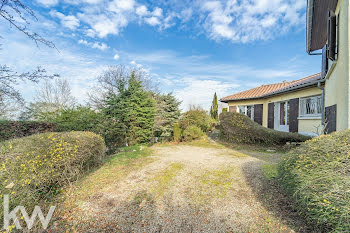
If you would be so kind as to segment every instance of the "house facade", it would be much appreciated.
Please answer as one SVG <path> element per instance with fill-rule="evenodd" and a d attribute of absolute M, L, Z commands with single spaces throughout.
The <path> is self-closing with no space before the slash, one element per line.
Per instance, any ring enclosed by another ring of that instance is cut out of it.
<path fill-rule="evenodd" d="M 350 5 L 349 0 L 308 0 L 307 17 L 307 52 L 311 55 L 322 55 L 322 72 L 321 76 L 325 81 L 325 124 L 328 132 L 344 130 L 350 128 L 350 76 L 349 72 L 350 62 L 350 36 L 349 32 L 350 22 L 350 14 L 349 16 Z"/>
<path fill-rule="evenodd" d="M 323 130 L 322 117 L 323 113 L 324 81 L 320 73 L 294 81 L 265 85 L 229 96 L 220 99 L 221 102 L 228 103 L 229 108 L 229 112 L 238 112 L 246 115 L 262 126 L 277 130 L 287 132 L 295 132 L 306 135 L 314 136 L 322 134 Z"/>
<path fill-rule="evenodd" d="M 266 127 L 281 131 L 292 132 L 296 132 L 308 135 L 319 135 L 323 133 L 329 133 L 344 130 L 350 128 L 350 29 L 350 4 L 349 0 L 307 0 L 307 28 L 306 33 L 307 43 L 307 53 L 311 55 L 320 55 L 321 73 L 298 80 L 267 85 L 262 86 L 235 94 L 221 99 L 220 101 L 228 103 L 230 112 L 239 112 L 246 115 L 256 122 Z"/>

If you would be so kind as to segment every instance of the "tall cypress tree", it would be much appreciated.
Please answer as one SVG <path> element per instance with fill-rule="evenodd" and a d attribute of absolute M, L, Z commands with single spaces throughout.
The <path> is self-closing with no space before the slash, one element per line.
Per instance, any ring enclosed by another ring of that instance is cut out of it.
<path fill-rule="evenodd" d="M 218 120 L 218 104 L 216 92 L 215 92 L 211 108 L 210 113 L 212 118 L 216 120 Z"/>

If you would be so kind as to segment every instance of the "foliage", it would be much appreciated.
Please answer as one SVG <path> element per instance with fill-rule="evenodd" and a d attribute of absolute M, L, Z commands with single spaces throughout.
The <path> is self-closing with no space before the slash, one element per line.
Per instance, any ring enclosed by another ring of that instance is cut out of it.
<path fill-rule="evenodd" d="M 315 138 L 304 143 L 299 147 L 290 152 L 282 161 L 279 168 L 279 175 L 282 185 L 294 199 L 299 212 L 307 218 L 312 223 L 319 228 L 319 232 L 350 232 L 350 175 L 350 143 L 350 130 L 347 131 L 339 132 L 329 135 L 325 135 Z"/>
<path fill-rule="evenodd" d="M 216 92 L 215 92 L 211 108 L 210 113 L 211 117 L 216 120 L 218 120 L 218 102 Z"/>
<path fill-rule="evenodd" d="M 149 92 L 144 89 L 141 82 L 133 72 L 127 81 L 119 82 L 118 90 L 119 88 L 118 94 L 111 94 L 106 97 L 102 111 L 106 119 L 104 122 L 106 123 L 105 128 L 106 130 L 105 135 L 106 143 L 114 148 L 123 145 L 132 145 L 140 143 L 147 143 L 151 141 L 153 135 L 153 131 L 155 110 L 155 103 Z"/>
<path fill-rule="evenodd" d="M 145 91 L 140 80 L 139 81 L 133 72 L 128 83 L 129 85 L 127 91 L 128 111 L 128 116 L 129 120 L 128 125 L 128 130 L 127 141 L 129 145 L 141 143 L 147 143 L 151 141 L 153 135 L 153 131 L 155 111 L 155 104 L 149 92 Z"/>
<path fill-rule="evenodd" d="M 3 143 L 0 148 L 0 197 L 5 194 L 10 194 L 11 202 L 11 209 L 20 204 L 25 206 L 29 210 L 39 203 L 48 201 L 58 193 L 60 193 L 63 186 L 77 179 L 82 176 L 84 172 L 101 164 L 105 154 L 105 147 L 103 139 L 99 136 L 90 132 L 72 132 L 68 133 L 44 133 L 18 139 L 10 140 Z M 0 207 L 0 213 L 3 213 L 2 204 Z"/>
<path fill-rule="evenodd" d="M 183 131 L 183 140 L 187 142 L 194 141 L 192 140 L 200 139 L 204 134 L 200 128 L 194 125 L 192 125 L 188 127 Z"/>
<path fill-rule="evenodd" d="M 89 94 L 90 104 L 97 109 L 101 109 L 105 107 L 105 101 L 109 96 L 114 95 L 119 95 L 127 85 L 129 78 L 133 75 L 140 81 L 143 87 L 146 91 L 153 92 L 155 88 L 150 78 L 148 73 L 144 72 L 142 68 L 137 69 L 133 67 L 131 68 L 127 68 L 123 65 L 117 65 L 115 66 L 111 66 L 104 70 L 102 74 L 97 77 L 97 85 L 91 90 Z"/>
<path fill-rule="evenodd" d="M 0 121 L 0 141 L 3 141 L 16 138 L 28 136 L 35 134 L 55 131 L 56 127 L 56 125 L 52 123 L 43 122 L 27 121 Z"/>
<path fill-rule="evenodd" d="M 229 142 L 238 143 L 252 144 L 275 145 L 284 145 L 288 142 L 302 142 L 311 138 L 295 133 L 281 132 L 266 128 L 258 124 L 253 121 L 248 117 L 242 114 L 238 113 L 230 112 L 232 113 L 224 113 L 220 114 L 220 137 L 224 140 Z"/>
<path fill-rule="evenodd" d="M 192 109 L 183 114 L 182 118 L 179 120 L 179 124 L 182 130 L 184 130 L 188 127 L 193 125 L 199 127 L 203 132 L 207 132 L 210 129 L 212 121 L 210 116 L 208 115 L 206 111 L 200 108 L 192 108 Z"/>
<path fill-rule="evenodd" d="M 157 109 L 155 117 L 154 128 L 154 136 L 156 137 L 165 138 L 169 140 L 173 135 L 174 131 L 174 125 L 175 123 L 179 118 L 181 114 L 180 113 L 179 107 L 181 103 L 170 93 L 165 95 L 161 94 L 158 94 L 153 97 L 156 101 Z"/>
<path fill-rule="evenodd" d="M 57 126 L 57 131 L 61 132 L 68 131 L 88 131 L 96 133 L 100 133 L 100 127 L 102 114 L 99 113 L 91 109 L 90 107 L 79 106 L 74 108 L 65 110 L 62 111 L 50 120 Z"/>
<path fill-rule="evenodd" d="M 178 123 L 175 123 L 173 127 L 173 129 L 174 139 L 172 139 L 176 142 L 180 142 L 181 138 L 181 129 Z"/>
<path fill-rule="evenodd" d="M 228 112 L 228 108 L 223 108 L 222 110 L 223 114 L 224 112 Z"/>

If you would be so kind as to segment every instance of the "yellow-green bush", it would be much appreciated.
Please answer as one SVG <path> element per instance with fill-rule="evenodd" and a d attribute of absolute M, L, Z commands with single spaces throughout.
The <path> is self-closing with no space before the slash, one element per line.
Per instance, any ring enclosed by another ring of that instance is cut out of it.
<path fill-rule="evenodd" d="M 61 191 L 62 187 L 78 178 L 88 170 L 102 163 L 105 153 L 105 145 L 103 139 L 99 136 L 90 132 L 68 132 L 66 133 L 44 133 L 7 141 L 3 142 L 0 147 L 0 196 L 2 200 L 3 194 L 10 194 L 11 206 L 17 206 L 19 203 L 29 209 L 43 201 L 47 201 Z M 0 218 L 3 213 L 3 206 L 0 204 Z"/>
<path fill-rule="evenodd" d="M 284 145 L 288 142 L 303 142 L 311 138 L 295 133 L 281 132 L 264 127 L 251 120 L 250 118 L 242 114 L 230 112 L 231 113 L 224 113 L 220 114 L 220 137 L 224 140 L 229 142 L 238 143 L 254 144 L 275 145 Z"/>
<path fill-rule="evenodd" d="M 187 142 L 190 142 L 197 139 L 201 138 L 204 134 L 200 128 L 194 125 L 190 125 L 192 126 L 188 126 L 183 132 L 183 140 Z"/>
<path fill-rule="evenodd" d="M 296 207 L 301 214 L 318 228 L 317 232 L 350 232 L 350 130 L 349 130 L 315 138 L 304 143 L 299 147 L 290 152 L 282 161 L 279 167 L 279 178 L 283 187 L 287 190 L 293 200 L 295 200 Z"/>
<path fill-rule="evenodd" d="M 181 129 L 178 123 L 175 123 L 173 127 L 174 141 L 176 142 L 180 142 L 181 138 Z"/>

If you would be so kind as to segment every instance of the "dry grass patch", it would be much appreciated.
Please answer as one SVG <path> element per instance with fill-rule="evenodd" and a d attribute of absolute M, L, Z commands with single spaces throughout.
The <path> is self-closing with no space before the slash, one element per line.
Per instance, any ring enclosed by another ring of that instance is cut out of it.
<path fill-rule="evenodd" d="M 88 176 L 78 182 L 68 190 L 65 194 L 61 196 L 63 202 L 61 207 L 58 211 L 63 220 L 63 224 L 71 225 L 69 223 L 73 216 L 84 215 L 80 207 L 85 203 L 91 200 L 99 200 L 107 190 L 115 186 L 115 184 L 125 179 L 131 172 L 139 170 L 156 159 L 149 156 L 153 155 L 152 148 L 135 146 L 134 147 L 124 148 L 124 151 L 115 155 L 99 169 L 92 173 Z"/>
<path fill-rule="evenodd" d="M 194 181 L 193 186 L 190 191 L 190 196 L 195 203 L 203 205 L 204 204 L 210 204 L 213 200 L 225 198 L 229 190 L 233 189 L 235 184 L 239 181 L 241 175 L 239 173 L 239 168 L 235 167 L 230 167 L 222 169 L 214 170 L 207 170 L 202 173 L 198 176 L 194 177 Z"/>
<path fill-rule="evenodd" d="M 249 157 L 245 154 L 237 151 L 229 150 L 227 150 L 223 152 L 218 155 L 219 156 L 228 156 L 238 158 L 244 158 Z"/>
<path fill-rule="evenodd" d="M 178 174 L 184 167 L 185 166 L 181 163 L 171 163 L 167 168 L 162 171 L 159 172 L 156 176 L 152 177 L 149 181 L 151 181 L 155 182 L 155 184 L 151 189 L 152 193 L 153 193 L 158 197 L 162 196 L 169 188 L 174 181 L 176 179 L 174 179 Z"/>

